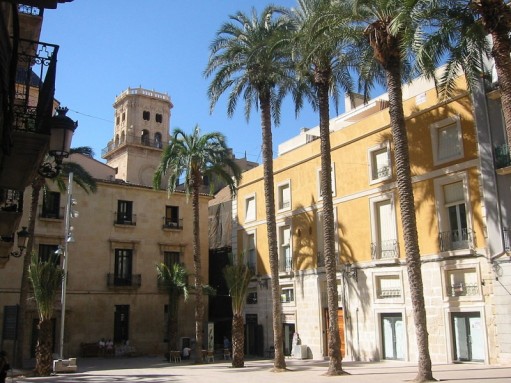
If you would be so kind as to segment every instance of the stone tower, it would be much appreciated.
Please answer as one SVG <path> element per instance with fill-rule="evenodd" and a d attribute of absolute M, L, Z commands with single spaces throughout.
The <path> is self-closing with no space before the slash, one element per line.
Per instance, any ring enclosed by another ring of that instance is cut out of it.
<path fill-rule="evenodd" d="M 161 93 L 140 88 L 129 88 L 117 96 L 113 105 L 115 109 L 114 124 L 114 136 L 102 153 L 102 158 L 106 159 L 108 165 L 116 169 L 116 179 L 121 179 L 130 183 L 151 186 L 154 172 L 159 163 L 162 151 L 169 141 L 170 116 L 173 105 L 168 94 Z"/>

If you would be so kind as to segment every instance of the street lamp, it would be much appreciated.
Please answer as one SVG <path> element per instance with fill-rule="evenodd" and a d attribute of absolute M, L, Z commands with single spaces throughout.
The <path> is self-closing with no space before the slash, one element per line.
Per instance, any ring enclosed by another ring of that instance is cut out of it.
<path fill-rule="evenodd" d="M 357 269 L 358 268 L 353 267 L 350 263 L 346 263 L 344 267 L 344 273 L 348 278 L 352 278 L 355 279 L 356 282 L 358 282 Z"/>
<path fill-rule="evenodd" d="M 60 107 L 56 109 L 57 114 L 51 118 L 51 132 L 50 139 L 49 154 L 53 159 L 54 164 L 48 161 L 43 162 L 39 169 L 39 174 L 46 178 L 54 178 L 60 173 L 63 159 L 69 157 L 72 135 L 79 124 L 65 115 L 69 109 L 65 107 Z"/>

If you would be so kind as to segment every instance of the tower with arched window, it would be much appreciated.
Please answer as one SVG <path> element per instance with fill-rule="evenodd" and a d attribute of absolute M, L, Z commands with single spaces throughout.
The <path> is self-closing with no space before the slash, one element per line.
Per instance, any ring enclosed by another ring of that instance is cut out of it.
<path fill-rule="evenodd" d="M 107 161 L 107 165 L 117 169 L 116 178 L 132 183 L 151 186 L 154 172 L 159 163 L 162 150 L 169 141 L 170 135 L 170 116 L 173 105 L 168 94 L 161 93 L 140 88 L 129 88 L 117 96 L 113 105 L 115 110 L 114 119 L 114 136 L 103 151 L 102 156 Z"/>

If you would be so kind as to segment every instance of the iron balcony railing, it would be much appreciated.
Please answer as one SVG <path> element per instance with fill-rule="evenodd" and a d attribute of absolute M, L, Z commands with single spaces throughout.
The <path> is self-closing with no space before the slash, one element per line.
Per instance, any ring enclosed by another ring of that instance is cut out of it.
<path fill-rule="evenodd" d="M 130 214 L 132 215 L 124 214 L 126 215 L 115 213 L 114 212 L 115 217 L 114 224 L 121 225 L 135 226 L 136 224 L 136 214 Z"/>
<path fill-rule="evenodd" d="M 378 298 L 382 299 L 389 298 L 396 298 L 401 297 L 401 289 L 399 288 L 382 288 L 377 291 L 378 297 Z"/>
<path fill-rule="evenodd" d="M 390 176 L 390 167 L 388 166 L 383 166 L 381 167 L 376 170 L 377 179 L 381 178 L 385 178 Z"/>
<path fill-rule="evenodd" d="M 287 255 L 281 260 L 279 270 L 281 272 L 290 272 L 292 269 L 292 257 L 289 253 L 289 255 Z"/>
<path fill-rule="evenodd" d="M 495 168 L 498 169 L 504 168 L 510 166 L 511 166 L 511 157 L 510 153 L 509 146 L 504 144 L 505 145 L 496 146 L 494 152 Z"/>
<path fill-rule="evenodd" d="M 60 219 L 60 220 L 64 219 L 65 211 L 65 207 L 60 207 L 57 209 L 50 209 L 52 210 L 47 209 L 43 209 L 41 205 L 40 215 L 39 216 L 40 218 L 55 219 Z"/>
<path fill-rule="evenodd" d="M 113 273 L 107 273 L 107 287 L 128 287 L 137 288 L 141 286 L 141 274 L 133 274 L 125 276 L 118 275 Z"/>
<path fill-rule="evenodd" d="M 125 135 L 124 139 L 116 140 L 110 140 L 106 147 L 102 149 L 102 158 L 106 155 L 116 149 L 124 146 L 128 144 L 137 145 L 160 149 L 163 149 L 164 145 L 161 139 L 151 139 L 147 136 Z"/>
<path fill-rule="evenodd" d="M 469 249 L 473 247 L 473 232 L 467 228 L 459 230 L 454 230 L 442 232 L 439 233 L 439 245 L 441 251 L 450 251 L 464 249 Z"/>
<path fill-rule="evenodd" d="M 462 296 L 471 296 L 478 295 L 479 293 L 479 286 L 476 284 L 456 283 L 458 284 L 452 284 L 448 287 L 448 291 L 449 295 L 453 297 Z"/>
<path fill-rule="evenodd" d="M 510 252 L 511 250 L 511 245 L 509 229 L 508 228 L 504 228 L 503 231 L 504 249 L 506 252 Z"/>
<path fill-rule="evenodd" d="M 50 134 L 50 128 L 47 122 L 52 115 L 53 109 L 55 86 L 57 54 L 59 47 L 58 45 L 24 39 L 20 39 L 18 49 L 18 62 L 15 83 L 15 89 L 13 110 L 14 120 L 14 129 L 47 134 Z"/>
<path fill-rule="evenodd" d="M 167 229 L 178 229 L 182 230 L 183 228 L 183 220 L 182 218 L 178 219 L 163 217 L 163 223 L 162 228 Z"/>
<path fill-rule="evenodd" d="M 371 256 L 373 260 L 394 259 L 399 258 L 399 245 L 397 239 L 389 240 L 375 242 L 371 242 Z"/>

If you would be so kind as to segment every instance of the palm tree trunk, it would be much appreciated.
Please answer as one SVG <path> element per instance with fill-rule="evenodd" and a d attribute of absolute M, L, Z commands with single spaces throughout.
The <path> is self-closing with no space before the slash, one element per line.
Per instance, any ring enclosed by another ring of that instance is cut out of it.
<path fill-rule="evenodd" d="M 429 353 L 427 323 L 421 271 L 421 263 L 412 184 L 411 177 L 408 142 L 403 107 L 400 68 L 400 61 L 389 65 L 385 68 L 389 98 L 389 110 L 395 157 L 398 189 L 407 266 L 407 270 L 415 325 L 418 354 L 418 374 L 415 381 L 420 382 L 433 381 L 431 358 Z"/>
<path fill-rule="evenodd" d="M 271 273 L 272 315 L 274 339 L 275 356 L 274 363 L 274 370 L 280 371 L 286 369 L 283 345 L 282 309 L 280 297 L 280 288 L 278 266 L 278 253 L 275 210 L 273 170 L 273 154 L 272 143 L 270 93 L 261 92 L 259 97 L 261 110 L 262 138 L 263 166 L 264 189 L 266 213 L 269 256 L 270 269 Z"/>
<path fill-rule="evenodd" d="M 328 335 L 328 346 L 329 366 L 327 375 L 339 375 L 343 373 L 342 366 L 342 356 L 340 352 L 340 340 L 338 322 L 338 298 L 336 268 L 337 263 L 334 244 L 335 240 L 331 172 L 331 147 L 330 142 L 329 117 L 328 77 L 330 78 L 328 71 L 317 72 L 317 90 L 320 120 L 321 176 L 321 186 L 323 202 L 323 221 L 324 251 L 326 275 L 329 324 Z"/>
<path fill-rule="evenodd" d="M 52 364 L 53 360 L 52 351 L 52 326 L 51 319 L 40 320 L 38 327 L 39 331 L 38 341 L 36 347 L 36 365 L 35 369 L 36 375 L 41 376 L 49 376 L 52 371 Z"/>
<path fill-rule="evenodd" d="M 194 172 L 193 174 L 192 187 L 193 229 L 193 248 L 194 270 L 194 282 L 196 303 L 195 308 L 195 333 L 196 337 L 195 358 L 195 363 L 202 363 L 203 335 L 203 323 L 204 309 L 202 285 L 201 264 L 200 239 L 199 224 L 200 219 L 199 212 L 199 202 L 200 176 Z"/>
<path fill-rule="evenodd" d="M 242 314 L 238 313 L 234 313 L 232 321 L 232 367 L 239 368 L 244 367 L 244 322 Z"/>
<path fill-rule="evenodd" d="M 28 227 L 28 231 L 30 234 L 25 254 L 23 257 L 23 268 L 21 281 L 18 316 L 17 345 L 15 356 L 15 361 L 14 365 L 19 368 L 23 368 L 25 335 L 25 329 L 27 321 L 27 305 L 30 289 L 30 284 L 28 271 L 31 260 L 31 254 L 33 250 L 35 227 L 38 203 L 41 190 L 45 182 L 44 178 L 37 176 L 32 183 L 32 187 L 30 207 Z"/>

